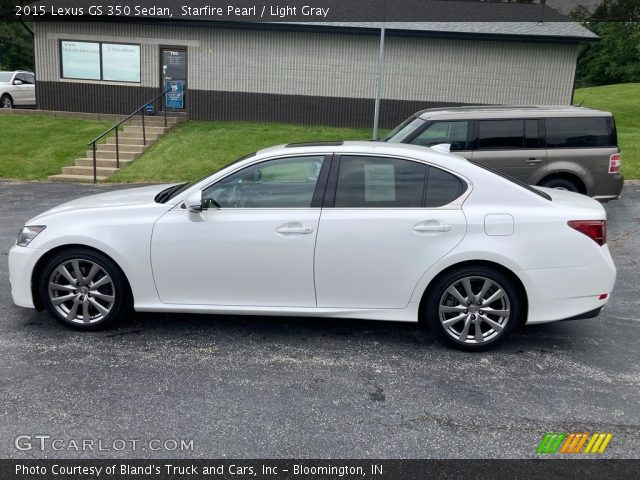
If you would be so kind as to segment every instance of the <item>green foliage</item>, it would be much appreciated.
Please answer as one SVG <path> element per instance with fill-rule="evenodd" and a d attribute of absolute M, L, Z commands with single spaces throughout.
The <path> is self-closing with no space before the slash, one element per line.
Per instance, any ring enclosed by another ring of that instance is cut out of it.
<path fill-rule="evenodd" d="M 640 179 L 640 100 L 640 83 L 603 86 L 577 89 L 574 96 L 574 104 L 606 110 L 614 113 L 618 135 L 618 140 L 622 154 L 622 172 L 626 179 Z"/>
<path fill-rule="evenodd" d="M 585 24 L 602 39 L 598 42 L 594 43 L 588 51 L 580 58 L 577 68 L 577 87 L 605 85 L 611 84 L 640 82 L 640 23 L 634 22 L 606 22 L 595 24 Z"/>
<path fill-rule="evenodd" d="M 27 70 L 33 70 L 33 39 L 31 35 L 21 23 L 16 21 L 0 22 L 0 70 L 14 70 L 18 69 Z"/>
<path fill-rule="evenodd" d="M 111 122 L 33 115 L 4 114 L 0 116 L 0 144 L 2 148 L 0 155 L 0 178 L 28 180 L 46 179 L 50 175 L 61 174 L 61 167 L 72 165 L 77 158 L 82 158 L 88 148 L 87 142 L 111 126 Z"/>
<path fill-rule="evenodd" d="M 590 47 L 585 50 L 578 61 L 576 79 L 576 87 L 640 82 L 640 2 L 636 0 L 603 0 L 592 13 L 580 6 L 570 14 L 574 20 L 582 22 L 584 26 L 599 36 L 601 40 L 593 43 Z"/>

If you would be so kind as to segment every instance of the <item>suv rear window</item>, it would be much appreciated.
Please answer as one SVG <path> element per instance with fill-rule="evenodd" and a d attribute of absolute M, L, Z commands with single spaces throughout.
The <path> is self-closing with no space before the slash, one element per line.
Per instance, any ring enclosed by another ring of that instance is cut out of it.
<path fill-rule="evenodd" d="M 603 147 L 615 147 L 617 143 L 612 118 L 601 116 L 599 117 L 559 117 L 546 119 L 546 136 L 547 148 L 580 148 Z"/>

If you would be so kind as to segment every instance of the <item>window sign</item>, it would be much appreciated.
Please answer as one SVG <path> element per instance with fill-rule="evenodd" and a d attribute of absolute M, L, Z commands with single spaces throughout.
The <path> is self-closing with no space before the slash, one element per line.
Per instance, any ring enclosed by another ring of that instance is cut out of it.
<path fill-rule="evenodd" d="M 168 91 L 165 96 L 166 108 L 179 109 L 184 109 L 184 80 L 165 80 L 165 91 Z"/>
<path fill-rule="evenodd" d="M 100 61 L 100 43 L 61 41 L 62 65 L 62 76 L 68 78 L 101 80 Z"/>
<path fill-rule="evenodd" d="M 140 83 L 140 45 L 135 45 L 93 42 L 68 41 L 60 41 L 62 73 L 62 78 L 113 81 Z"/>
<path fill-rule="evenodd" d="M 395 177 L 394 166 L 391 164 L 364 164 L 364 171 L 365 202 L 381 202 L 386 201 L 391 202 L 395 201 Z"/>
<path fill-rule="evenodd" d="M 115 44 L 103 43 L 102 50 L 103 80 L 130 82 L 140 82 L 140 46 L 136 45 Z"/>

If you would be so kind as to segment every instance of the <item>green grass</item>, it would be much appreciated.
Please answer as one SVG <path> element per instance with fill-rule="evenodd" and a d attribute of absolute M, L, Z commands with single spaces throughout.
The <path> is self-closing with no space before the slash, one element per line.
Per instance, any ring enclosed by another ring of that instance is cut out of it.
<path fill-rule="evenodd" d="M 45 179 L 50 175 L 60 174 L 63 166 L 72 165 L 76 158 L 84 157 L 87 149 L 87 142 L 111 126 L 110 122 L 35 115 L 0 115 L 0 178 L 8 179 L 35 180 Z"/>
<path fill-rule="evenodd" d="M 622 154 L 622 172 L 626 179 L 640 179 L 640 83 L 630 83 L 577 89 L 574 96 L 574 104 L 606 110 L 614 113 L 617 127 L 618 139 Z"/>
<path fill-rule="evenodd" d="M 365 140 L 370 138 L 371 130 L 334 127 L 267 123 L 233 122 L 187 122 L 176 127 L 156 143 L 139 159 L 109 178 L 109 182 L 163 182 L 186 181 L 198 179 L 247 154 L 269 146 L 294 142 L 332 140 Z"/>

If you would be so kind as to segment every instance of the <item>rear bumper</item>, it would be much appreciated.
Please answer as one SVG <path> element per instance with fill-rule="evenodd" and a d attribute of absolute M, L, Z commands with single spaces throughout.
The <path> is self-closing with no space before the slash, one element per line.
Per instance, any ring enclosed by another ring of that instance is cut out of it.
<path fill-rule="evenodd" d="M 10 250 L 8 258 L 9 262 L 9 277 L 11 288 L 11 293 L 14 303 L 18 306 L 30 308 L 35 308 L 31 287 L 32 272 L 37 262 L 47 250 L 42 250 L 14 245 Z"/>
<path fill-rule="evenodd" d="M 600 313 L 604 307 L 600 307 L 595 309 L 576 316 L 564 319 L 562 320 L 564 321 L 575 320 L 588 319 L 597 317 Z"/>
<path fill-rule="evenodd" d="M 624 176 L 621 174 L 614 174 L 602 173 L 604 174 L 594 175 L 591 196 L 595 199 L 604 202 L 617 199 L 621 196 L 624 183 Z"/>
<path fill-rule="evenodd" d="M 528 270 L 518 272 L 527 292 L 529 306 L 527 324 L 545 323 L 568 319 L 585 318 L 588 312 L 596 316 L 608 301 L 615 282 L 616 274 L 616 269 L 606 245 L 598 248 L 597 252 L 586 265 L 574 267 Z M 608 294 L 605 299 L 598 298 L 603 294 Z"/>

